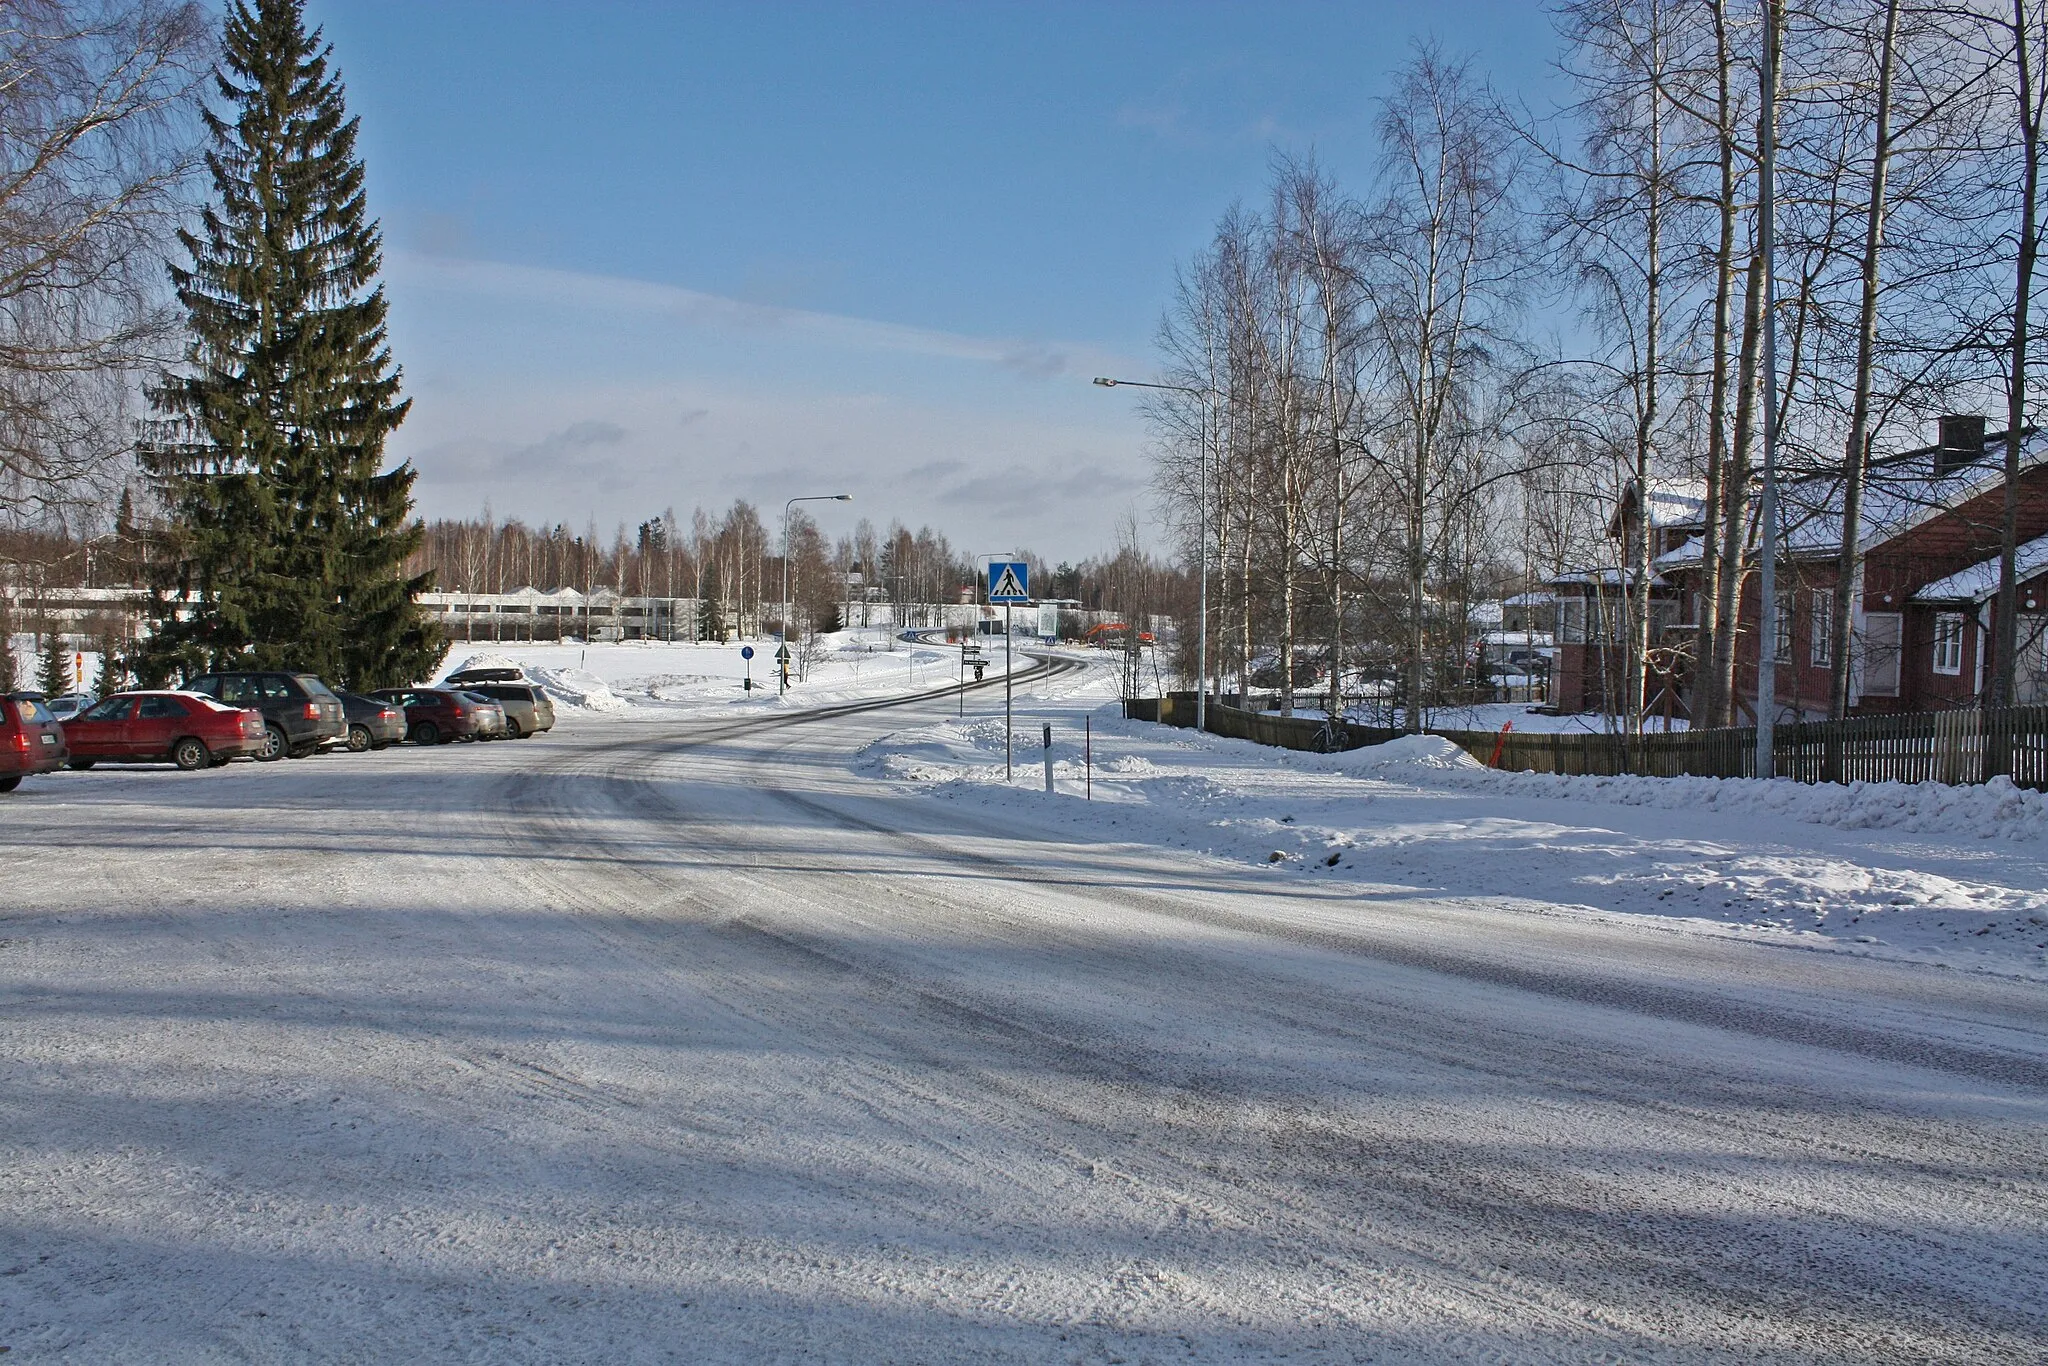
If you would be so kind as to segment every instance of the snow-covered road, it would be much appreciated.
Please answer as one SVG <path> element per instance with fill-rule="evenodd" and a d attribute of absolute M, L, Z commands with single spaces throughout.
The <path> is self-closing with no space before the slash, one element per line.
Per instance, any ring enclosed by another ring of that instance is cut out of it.
<path fill-rule="evenodd" d="M 854 753 L 951 702 L 826 716 L 629 717 L 519 743 L 335 757 L 201 773 L 95 771 L 26 785 L 8 804 L 0 861 L 0 1341 L 13 1361 L 2001 1361 L 2041 1361 L 2048 1340 L 2048 1004 L 2039 983 L 1567 916 L 1507 915 L 1479 900 L 1293 877 L 1087 832 L 1053 811 L 914 795 L 856 772 Z"/>

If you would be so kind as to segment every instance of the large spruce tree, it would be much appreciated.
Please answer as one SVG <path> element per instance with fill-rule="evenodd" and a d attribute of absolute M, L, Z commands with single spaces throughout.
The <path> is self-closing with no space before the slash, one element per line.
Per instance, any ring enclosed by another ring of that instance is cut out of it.
<path fill-rule="evenodd" d="M 406 578 L 403 565 L 424 534 L 410 507 L 415 473 L 407 464 L 384 470 L 383 444 L 409 408 L 386 342 L 386 302 L 380 283 L 381 233 L 367 213 L 357 131 L 319 31 L 307 32 L 300 0 L 233 0 L 228 9 L 216 79 L 220 106 L 207 111 L 214 201 L 181 240 L 191 264 L 171 270 L 193 334 L 184 369 L 152 391 L 158 437 L 144 453 L 171 516 L 157 558 L 154 631 L 138 662 L 148 678 L 230 666 L 304 668 L 361 688 L 418 680 L 432 670 L 446 646 L 415 603 L 429 576 Z"/>

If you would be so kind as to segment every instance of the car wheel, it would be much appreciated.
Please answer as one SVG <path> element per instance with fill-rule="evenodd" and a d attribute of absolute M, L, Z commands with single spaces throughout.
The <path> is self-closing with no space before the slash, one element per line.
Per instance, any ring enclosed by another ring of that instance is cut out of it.
<path fill-rule="evenodd" d="M 426 746 L 440 743 L 440 737 L 438 729 L 433 722 L 423 721 L 412 726 L 410 737 L 415 744 Z"/>
<path fill-rule="evenodd" d="M 67 761 L 67 768 L 76 771 L 83 771 L 91 769 L 97 761 L 89 758 L 87 759 L 74 759 Z"/>
<path fill-rule="evenodd" d="M 180 740 L 172 747 L 171 758 L 178 768 L 185 771 L 200 771 L 212 765 L 212 756 L 204 742 L 195 737 L 187 737 Z"/>
<path fill-rule="evenodd" d="M 514 739 L 522 738 L 524 733 L 519 724 L 515 719 L 508 717 L 506 721 L 504 734 L 505 738 Z"/>
<path fill-rule="evenodd" d="M 367 727 L 358 725 L 349 727 L 347 747 L 351 752 L 358 753 L 365 752 L 375 747 L 372 737 Z"/>
<path fill-rule="evenodd" d="M 285 756 L 289 751 L 290 746 L 288 738 L 282 729 L 273 725 L 266 725 L 264 747 L 255 757 L 261 762 L 273 762 Z"/>
<path fill-rule="evenodd" d="M 6 793 L 11 792 L 19 786 L 21 779 L 20 775 L 9 775 L 0 779 L 0 793 Z"/>

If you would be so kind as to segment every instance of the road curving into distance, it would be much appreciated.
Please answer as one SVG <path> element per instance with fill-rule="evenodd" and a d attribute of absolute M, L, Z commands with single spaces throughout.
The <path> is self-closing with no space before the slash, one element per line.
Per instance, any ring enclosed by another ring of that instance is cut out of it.
<path fill-rule="evenodd" d="M 0 929 L 0 1215 L 0 1340 L 23 1359 L 185 1359 L 1127 1361 L 2038 1361 L 2048 1340 L 2048 1008 L 2023 984 L 1567 919 L 1388 882 L 1323 887 L 1108 837 L 1095 839 L 856 776 L 851 756 L 888 730 L 952 712 L 952 688 L 921 698 L 733 720 L 619 720 L 515 745 L 230 770 L 213 790 L 124 775 L 18 808 L 26 840 L 106 829 L 69 881 L 0 869 L 0 896 L 24 908 Z M 968 692 L 970 709 L 1001 716 L 999 676 Z"/>

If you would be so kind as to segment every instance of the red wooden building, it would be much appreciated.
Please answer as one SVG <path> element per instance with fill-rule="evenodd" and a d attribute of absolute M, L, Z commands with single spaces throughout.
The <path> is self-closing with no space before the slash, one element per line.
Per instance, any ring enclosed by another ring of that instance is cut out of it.
<path fill-rule="evenodd" d="M 2005 433 L 1985 434 L 1982 418 L 1944 418 L 1938 444 L 1871 462 L 1860 541 L 1865 563 L 1852 610 L 1852 714 L 1936 710 L 1979 704 L 1988 678 L 2004 494 Z M 1840 474 L 1787 480 L 1782 486 L 1782 554 L 1778 568 L 1776 689 L 1782 719 L 1824 716 L 1832 667 L 1828 652 L 1842 523 Z M 1694 682 L 1704 516 L 1696 485 L 1653 485 L 1646 500 L 1653 558 L 1650 711 L 1670 701 L 1677 715 L 1689 716 Z M 1558 654 L 1554 694 L 1562 711 L 1608 708 L 1625 650 L 1622 574 L 1609 569 L 1559 577 Z M 2018 701 L 2048 701 L 2048 448 L 2048 435 L 2029 428 L 2022 433 L 2019 511 L 2020 559 Z M 1752 568 L 1743 585 L 1736 688 L 1751 714 L 1756 693 L 1760 583 Z M 1623 564 L 1643 519 L 1633 488 L 1624 491 L 1609 529 Z"/>

